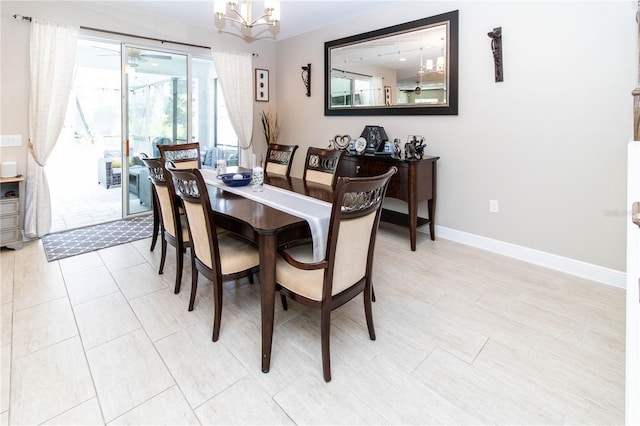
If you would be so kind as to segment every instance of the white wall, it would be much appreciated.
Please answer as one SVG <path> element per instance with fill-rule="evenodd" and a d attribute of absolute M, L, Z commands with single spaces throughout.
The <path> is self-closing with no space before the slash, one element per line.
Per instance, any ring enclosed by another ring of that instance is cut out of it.
<path fill-rule="evenodd" d="M 276 80 L 278 89 L 278 112 L 282 120 L 282 143 L 298 143 L 303 154 L 308 146 L 326 146 L 334 134 L 358 135 L 365 125 L 383 125 L 390 138 L 405 138 L 412 133 L 426 136 L 428 155 L 440 155 L 436 225 L 617 271 L 625 271 L 626 163 L 626 144 L 632 137 L 632 89 L 636 86 L 637 54 L 636 6 L 633 1 L 551 2 L 443 1 L 439 2 L 415 1 L 365 14 L 358 20 L 277 42 Z M 460 10 L 460 39 L 459 116 L 366 117 L 324 117 L 324 42 L 448 11 Z M 496 84 L 488 32 L 501 25 L 503 33 L 504 82 Z M 301 65 L 313 64 L 312 96 L 307 98 L 300 76 Z M 301 177 L 304 155 L 296 156 L 291 174 Z M 488 213 L 489 199 L 499 200 L 500 214 Z"/>

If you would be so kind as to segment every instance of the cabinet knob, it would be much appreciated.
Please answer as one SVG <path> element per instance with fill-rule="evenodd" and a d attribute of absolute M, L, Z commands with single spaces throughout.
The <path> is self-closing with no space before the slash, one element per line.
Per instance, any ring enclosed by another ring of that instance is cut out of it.
<path fill-rule="evenodd" d="M 356 165 L 356 173 L 360 173 L 360 170 L 361 166 L 360 165 Z"/>

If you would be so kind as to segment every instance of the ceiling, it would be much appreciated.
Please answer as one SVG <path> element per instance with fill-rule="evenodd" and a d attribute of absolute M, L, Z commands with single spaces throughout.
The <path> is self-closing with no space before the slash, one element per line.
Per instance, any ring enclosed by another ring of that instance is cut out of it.
<path fill-rule="evenodd" d="M 254 34 L 266 29 L 262 33 L 277 41 L 292 37 L 338 23 L 345 22 L 353 18 L 397 2 L 386 0 L 281 0 L 281 21 L 276 29 L 272 33 L 266 26 L 254 27 Z M 108 1 L 104 0 L 94 2 L 152 16 L 175 19 L 195 25 L 213 29 L 217 29 L 213 12 L 213 0 L 205 1 L 138 1 Z M 263 9 L 265 3 L 260 0 L 254 0 L 254 16 L 258 16 Z M 227 22 L 226 29 L 230 28 L 232 23 Z"/>

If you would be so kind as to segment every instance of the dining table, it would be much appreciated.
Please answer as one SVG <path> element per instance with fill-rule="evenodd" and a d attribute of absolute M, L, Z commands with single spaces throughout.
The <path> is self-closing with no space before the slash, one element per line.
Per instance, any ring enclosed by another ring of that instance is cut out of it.
<path fill-rule="evenodd" d="M 211 172 L 208 172 L 209 179 L 203 174 L 207 183 L 209 195 L 217 226 L 238 234 L 255 242 L 259 249 L 262 344 L 262 372 L 268 373 L 270 366 L 274 321 L 275 297 L 276 290 L 275 273 L 277 248 L 281 245 L 312 237 L 311 229 L 307 220 L 276 206 L 259 202 L 237 193 L 231 192 L 231 188 L 226 188 L 216 182 L 216 186 L 212 184 Z M 264 181 L 265 185 L 320 200 L 329 206 L 329 212 L 333 194 L 331 186 L 309 183 L 299 178 L 265 174 Z M 227 173 L 239 173 L 249 171 L 240 167 L 227 167 Z"/>

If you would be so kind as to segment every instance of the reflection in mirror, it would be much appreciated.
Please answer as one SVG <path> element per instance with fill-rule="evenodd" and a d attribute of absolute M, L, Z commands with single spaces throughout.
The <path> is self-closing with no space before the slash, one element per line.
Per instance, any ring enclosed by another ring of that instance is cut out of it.
<path fill-rule="evenodd" d="M 325 43 L 325 115 L 362 115 L 457 114 L 457 99 L 458 11 L 448 13 Z"/>

